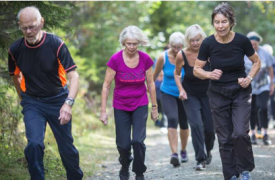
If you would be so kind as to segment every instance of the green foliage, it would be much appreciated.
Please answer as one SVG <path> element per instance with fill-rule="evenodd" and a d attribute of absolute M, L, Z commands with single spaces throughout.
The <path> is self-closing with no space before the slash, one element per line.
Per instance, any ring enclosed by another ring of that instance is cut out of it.
<path fill-rule="evenodd" d="M 13 179 L 29 179 L 26 167 L 26 162 L 23 154 L 24 150 L 23 148 L 26 143 L 24 140 L 25 133 L 21 131 L 22 127 L 18 127 L 22 125 L 21 107 L 19 105 L 18 97 L 15 91 L 12 87 L 7 66 L 8 47 L 17 39 L 22 36 L 22 34 L 18 27 L 17 13 L 22 8 L 26 6 L 35 6 L 39 8 L 46 21 L 45 28 L 47 30 L 51 30 L 57 28 L 70 32 L 70 28 L 65 27 L 64 22 L 65 19 L 70 19 L 71 9 L 75 7 L 72 3 L 64 2 L 32 2 L 28 1 L 20 2 L 15 2 L 1 1 L 0 4 L 0 163 L 0 179 L 10 180 Z M 63 166 L 55 161 L 57 156 L 49 156 L 45 155 L 45 168 L 50 170 L 54 175 L 48 174 L 48 176 L 55 176 L 59 174 L 59 168 L 53 168 L 52 166 L 56 165 Z"/>
<path fill-rule="evenodd" d="M 211 14 L 213 10 L 220 2 L 202 1 L 204 2 L 194 1 L 155 1 L 153 2 L 75 2 L 75 6 L 79 8 L 72 20 L 67 23 L 75 27 L 75 33 L 68 36 L 72 45 L 76 48 L 76 53 L 81 59 L 79 63 L 79 68 L 81 68 L 80 74 L 88 82 L 88 90 L 100 92 L 105 73 L 106 63 L 112 55 L 121 48 L 118 41 L 119 35 L 123 28 L 129 25 L 136 25 L 142 29 L 149 37 L 151 41 L 151 46 L 145 49 L 153 58 L 157 57 L 162 49 L 168 41 L 170 34 L 176 31 L 185 32 L 186 28 L 193 24 L 199 24 L 205 31 L 208 36 L 214 33 L 214 29 L 211 24 Z M 258 32 L 264 37 L 264 43 L 274 44 L 275 39 L 274 32 L 274 2 L 266 1 L 261 2 L 229 2 L 234 8 L 236 12 L 237 22 L 236 31 L 245 34 L 253 30 Z"/>

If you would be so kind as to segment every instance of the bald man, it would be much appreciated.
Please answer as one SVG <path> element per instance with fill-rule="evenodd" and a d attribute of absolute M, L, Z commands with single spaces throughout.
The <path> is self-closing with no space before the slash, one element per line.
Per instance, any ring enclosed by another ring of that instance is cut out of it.
<path fill-rule="evenodd" d="M 42 30 L 44 24 L 44 20 L 39 11 L 36 7 L 31 6 L 22 9 L 18 14 L 19 26 L 24 36 L 15 42 L 10 46 L 8 59 L 9 67 L 9 72 L 12 78 L 23 108 L 22 113 L 24 116 L 24 120 L 26 131 L 26 135 L 28 142 L 24 152 L 28 163 L 29 172 L 32 180 L 44 180 L 44 167 L 43 163 L 44 147 L 44 139 L 46 124 L 49 124 L 57 142 L 59 151 L 62 161 L 67 173 L 67 180 L 81 180 L 83 177 L 83 173 L 79 166 L 79 155 L 77 150 L 73 144 L 73 138 L 71 132 L 72 109 L 78 90 L 79 77 L 76 70 L 76 66 L 70 54 L 68 49 L 62 40 L 58 37 Z M 67 80 L 66 75 L 70 82 L 69 91 L 66 84 Z"/>

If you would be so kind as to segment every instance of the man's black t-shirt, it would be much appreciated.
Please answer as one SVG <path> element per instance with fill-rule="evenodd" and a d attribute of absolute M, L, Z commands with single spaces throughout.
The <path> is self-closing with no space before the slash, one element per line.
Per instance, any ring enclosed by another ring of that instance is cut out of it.
<path fill-rule="evenodd" d="M 58 94 L 61 90 L 66 84 L 66 73 L 77 68 L 66 46 L 62 40 L 58 37 L 54 35 L 49 33 L 43 32 L 43 36 L 40 42 L 34 45 L 28 44 L 24 37 L 13 43 L 10 47 L 9 52 L 9 56 L 8 60 L 9 66 L 9 71 L 11 76 L 18 75 L 21 71 L 22 75 L 21 84 L 20 84 L 22 91 L 32 96 L 39 97 L 49 97 Z"/>
<path fill-rule="evenodd" d="M 211 84 L 214 85 L 220 86 L 238 84 L 238 78 L 242 77 L 246 77 L 244 62 L 244 54 L 248 57 L 252 56 L 255 52 L 249 39 L 245 36 L 236 32 L 232 41 L 228 43 L 224 44 L 218 43 L 213 34 L 209 37 L 205 38 L 201 45 L 198 57 L 199 60 L 206 61 L 209 59 L 211 66 L 211 71 L 218 69 L 222 70 L 223 74 L 219 80 L 211 80 Z"/>

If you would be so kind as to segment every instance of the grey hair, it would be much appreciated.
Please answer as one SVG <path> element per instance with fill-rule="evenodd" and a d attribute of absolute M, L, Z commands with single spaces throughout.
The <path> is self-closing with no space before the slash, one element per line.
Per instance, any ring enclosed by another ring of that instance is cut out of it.
<path fill-rule="evenodd" d="M 24 8 L 23 8 L 19 11 L 17 15 L 17 19 L 20 20 L 20 16 L 23 10 L 28 9 L 26 8 L 31 8 L 33 11 L 36 18 L 38 22 L 40 22 L 42 18 L 41 14 L 38 8 L 34 6 L 28 6 Z"/>
<path fill-rule="evenodd" d="M 172 44 L 175 45 L 179 44 L 184 45 L 184 41 L 185 37 L 181 32 L 175 32 L 171 34 L 169 38 L 169 42 L 172 46 Z"/>
<path fill-rule="evenodd" d="M 258 42 L 260 43 L 264 40 L 262 38 L 257 32 L 253 31 L 251 33 L 250 31 L 247 35 L 248 38 L 250 38 L 254 36 L 255 37 L 259 38 L 260 41 Z"/>
<path fill-rule="evenodd" d="M 124 43 L 126 39 L 134 39 L 138 41 L 141 46 L 149 46 L 150 44 L 149 45 L 149 40 L 147 36 L 148 35 L 146 35 L 136 26 L 133 25 L 129 26 L 123 29 L 123 30 L 120 34 L 119 41 L 122 46 L 126 45 Z"/>
<path fill-rule="evenodd" d="M 264 50 L 265 50 L 271 55 L 273 55 L 273 50 L 272 46 L 268 44 L 265 44 L 262 46 Z"/>
<path fill-rule="evenodd" d="M 190 39 L 191 39 L 198 35 L 201 35 L 202 39 L 205 39 L 206 38 L 206 34 L 205 33 L 201 27 L 200 25 L 196 24 L 189 26 L 186 31 L 185 34 L 184 46 L 187 48 L 191 47 L 190 46 Z"/>

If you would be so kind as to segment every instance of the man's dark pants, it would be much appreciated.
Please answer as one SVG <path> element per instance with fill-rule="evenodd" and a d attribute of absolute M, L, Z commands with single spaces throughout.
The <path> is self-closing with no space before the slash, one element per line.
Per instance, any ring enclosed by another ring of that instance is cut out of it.
<path fill-rule="evenodd" d="M 134 158 L 132 171 L 137 174 L 141 174 L 145 172 L 147 168 L 144 163 L 145 161 L 145 155 L 146 147 L 144 143 L 146 136 L 146 125 L 148 114 L 148 105 L 144 106 L 139 106 L 136 110 L 132 111 L 125 111 L 117 109 L 114 109 L 115 120 L 116 128 L 116 140 L 117 148 L 120 154 L 119 161 L 123 168 L 129 168 L 130 164 L 132 160 L 131 151 L 131 146 L 133 146 Z M 132 134 L 132 141 L 131 138 L 131 130 L 133 127 Z"/>
<path fill-rule="evenodd" d="M 249 101 L 251 92 L 251 85 L 247 88 L 241 88 L 239 84 L 225 87 L 219 87 L 210 85 L 209 89 L 208 94 L 210 101 L 210 106 L 212 110 L 213 118 L 218 138 L 220 154 L 222 162 L 224 179 L 229 180 L 233 175 L 239 176 L 240 173 L 244 171 L 251 171 L 255 168 L 253 153 L 250 138 L 248 134 L 249 132 L 249 128 L 251 105 Z"/>
<path fill-rule="evenodd" d="M 45 132 L 47 122 L 51 128 L 57 142 L 59 151 L 62 161 L 67 173 L 67 180 L 81 180 L 83 176 L 83 173 L 79 166 L 79 155 L 77 150 L 73 144 L 73 138 L 71 132 L 71 121 L 64 125 L 60 125 L 60 121 L 58 119 L 60 110 L 68 94 L 67 88 L 65 88 L 57 95 L 52 97 L 46 98 L 39 98 L 30 96 L 25 93 L 21 93 L 22 97 L 21 104 L 23 108 L 22 113 L 24 115 L 24 119 L 26 131 L 26 135 L 28 143 L 25 149 L 25 156 L 27 160 L 29 172 L 31 176 L 31 180 L 44 180 L 45 178 L 44 167 L 43 163 L 44 149 L 45 148 L 44 143 Z"/>

